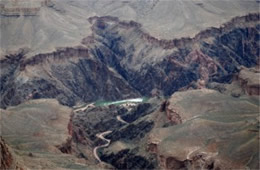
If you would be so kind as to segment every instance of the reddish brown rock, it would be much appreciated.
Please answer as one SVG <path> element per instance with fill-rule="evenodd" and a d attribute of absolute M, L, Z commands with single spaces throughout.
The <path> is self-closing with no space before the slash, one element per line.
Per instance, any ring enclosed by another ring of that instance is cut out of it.
<path fill-rule="evenodd" d="M 63 153 L 70 154 L 72 153 L 72 138 L 68 138 L 66 142 L 59 146 L 57 146 L 59 150 Z"/>
<path fill-rule="evenodd" d="M 260 95 L 260 71 L 258 67 L 252 68 L 247 69 L 249 68 L 242 67 L 242 68 L 235 78 L 235 81 L 238 81 L 240 85 L 248 95 Z"/>
<path fill-rule="evenodd" d="M 169 108 L 168 106 L 170 105 L 169 100 L 166 104 L 166 114 L 168 119 L 175 124 L 180 124 L 182 123 L 182 119 L 180 115 L 177 110 L 173 108 Z"/>
<path fill-rule="evenodd" d="M 0 137 L 0 141 L 1 159 L 0 169 L 7 169 L 11 168 L 11 166 L 13 162 L 13 158 L 5 142 L 2 137 Z"/>

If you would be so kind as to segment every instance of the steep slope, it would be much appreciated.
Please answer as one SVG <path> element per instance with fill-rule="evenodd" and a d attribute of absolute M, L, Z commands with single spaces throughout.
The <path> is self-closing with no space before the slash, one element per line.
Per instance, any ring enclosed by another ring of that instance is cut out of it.
<path fill-rule="evenodd" d="M 259 2 L 254 0 L 245 1 L 185 0 L 142 0 L 132 1 L 98 0 L 92 1 L 70 0 L 1 0 L 0 5 L 1 34 L 0 61 L 0 147 L 1 169 L 128 169 L 259 169 L 259 107 L 260 23 Z"/>
<path fill-rule="evenodd" d="M 130 22 L 122 21 L 115 17 L 92 17 L 88 19 L 92 26 L 92 35 L 87 37 L 82 40 L 83 45 L 74 47 L 60 48 L 51 53 L 45 53 L 33 56 L 28 58 L 26 49 L 21 50 L 16 53 L 5 56 L 0 62 L 2 70 L 1 75 L 1 107 L 5 107 L 9 105 L 15 105 L 32 98 L 56 98 L 63 104 L 71 106 L 83 101 L 86 102 L 103 99 L 108 100 L 114 100 L 133 97 L 159 95 L 169 96 L 175 91 L 188 85 L 192 85 L 196 87 L 203 87 L 209 82 L 229 82 L 233 74 L 237 72 L 241 66 L 250 67 L 256 65 L 259 59 L 259 14 L 250 14 L 243 17 L 238 17 L 219 28 L 210 28 L 197 34 L 194 38 L 185 38 L 169 40 L 160 40 L 153 37 L 142 30 L 141 24 L 131 21 Z"/>
<path fill-rule="evenodd" d="M 260 72 L 259 65 L 258 67 L 249 69 L 245 68 L 242 69 L 239 73 L 237 77 L 237 79 L 238 81 L 245 90 L 246 93 L 250 95 L 260 95 L 260 81 L 259 83 Z"/>
<path fill-rule="evenodd" d="M 34 98 L 57 98 L 62 104 L 71 105 L 69 106 L 75 105 L 75 101 L 88 101 L 102 99 L 102 98 L 113 99 L 125 97 L 129 97 L 138 96 L 138 93 L 123 80 L 120 76 L 116 74 L 103 63 L 89 56 L 87 48 L 65 48 L 53 53 L 50 53 L 36 56 L 32 59 L 23 61 L 22 58 L 17 59 L 16 63 L 13 55 L 2 61 L 1 66 L 5 72 L 2 72 L 1 81 L 1 88 L 2 106 L 11 103 L 14 105 L 18 104 L 22 101 Z M 15 83 L 11 87 L 9 83 Z M 14 63 L 10 65 L 7 63 Z"/>
<path fill-rule="evenodd" d="M 0 161 L 1 159 L 0 169 L 22 169 L 25 167 L 23 166 L 18 164 L 18 163 L 15 157 L 16 157 L 10 147 L 6 144 L 5 140 L 1 137 L 0 138 Z"/>
<path fill-rule="evenodd" d="M 91 166 L 86 166 L 86 160 L 76 157 L 73 153 L 73 147 L 70 155 L 61 152 L 62 150 L 63 143 L 66 143 L 67 139 L 71 138 L 68 128 L 67 129 L 70 119 L 71 109 L 61 105 L 56 101 L 52 99 L 41 99 L 39 100 L 33 100 L 14 107 L 9 108 L 6 110 L 1 110 L 0 114 L 1 132 L 1 149 L 3 146 L 5 150 L 1 150 L 4 161 L 3 164 L 6 168 L 15 168 L 17 159 L 22 168 L 24 167 L 32 169 L 72 169 L 70 168 L 79 169 L 86 169 Z M 16 155 L 10 154 L 10 149 L 8 150 L 5 144 L 2 145 L 2 138 L 4 138 L 15 153 Z"/>
<path fill-rule="evenodd" d="M 199 169 L 203 168 L 210 169 L 243 169 L 247 168 L 254 169 L 259 169 L 259 141 L 258 137 L 259 129 L 259 98 L 244 96 L 240 98 L 235 98 L 218 93 L 214 91 L 204 89 L 206 90 L 199 90 L 183 92 L 178 92 L 173 95 L 169 101 L 168 112 L 171 111 L 171 114 L 178 114 L 182 120 L 182 124 L 166 128 L 156 128 L 151 134 L 151 143 L 156 143 L 157 151 L 161 166 L 168 168 L 168 169 L 186 167 L 190 169 Z"/>
<path fill-rule="evenodd" d="M 229 83 L 219 83 L 213 82 L 208 84 L 207 87 L 208 88 L 217 90 L 222 93 L 231 95 L 234 97 L 238 97 L 245 94 L 250 95 L 258 95 L 259 97 L 260 91 L 260 85 L 259 76 L 260 68 L 258 64 L 256 67 L 248 68 L 245 67 L 241 67 L 240 71 L 234 75 L 232 82 L 228 84 Z"/>
<path fill-rule="evenodd" d="M 222 94 L 213 90 L 201 89 L 199 90 L 190 90 L 183 92 L 177 92 L 171 96 L 166 105 L 149 112 L 145 116 L 140 116 L 133 122 L 115 129 L 111 128 L 106 130 L 113 130 L 112 134 L 107 134 L 106 139 L 111 140 L 110 145 L 106 148 L 101 150 L 101 160 L 111 164 L 118 169 L 209 169 L 259 169 L 259 139 L 258 135 L 259 131 L 259 97 L 242 96 L 237 98 Z M 152 125 L 146 125 L 149 121 Z"/>
<path fill-rule="evenodd" d="M 246 17 L 236 18 L 219 29 L 211 28 L 196 35 L 195 38 L 185 38 L 170 40 L 159 40 L 144 32 L 140 28 L 140 24 L 133 22 L 122 22 L 112 17 L 96 17 L 90 18 L 90 22 L 94 22 L 93 30 L 95 31 L 94 37 L 99 45 L 95 49 L 94 55 L 116 70 L 134 87 L 144 96 L 152 92 L 158 92 L 165 95 L 170 95 L 181 87 L 185 86 L 191 82 L 199 80 L 204 81 L 205 85 L 209 81 L 228 81 L 228 77 L 238 70 L 239 65 L 243 65 L 249 67 L 256 64 L 258 60 L 259 54 L 258 47 L 259 49 L 259 29 L 257 24 L 259 24 L 259 14 L 253 14 Z"/>
<path fill-rule="evenodd" d="M 109 102 L 104 104 L 92 104 L 88 105 L 89 107 L 81 106 L 85 109 L 75 109 L 70 126 L 72 130 L 73 134 L 73 140 L 78 146 L 79 150 L 84 151 L 85 155 L 89 160 L 98 165 L 104 165 L 104 161 L 102 151 L 104 148 L 110 145 L 110 143 L 114 143 L 120 140 L 127 141 L 142 141 L 145 135 L 153 128 L 154 124 L 153 122 L 149 120 L 143 119 L 152 112 L 157 109 L 160 104 L 161 99 L 155 98 L 139 103 L 134 103 L 130 100 L 125 103 L 109 104 Z M 142 169 L 149 166 L 154 168 L 154 165 L 150 164 L 148 160 L 144 157 L 133 154 L 128 158 L 130 164 L 132 163 L 132 169 Z M 146 162 L 143 166 L 138 166 L 138 164 L 132 162 L 134 158 L 137 161 L 144 161 Z M 92 147 L 93 153 L 88 153 L 85 151 Z M 107 162 L 108 165 L 117 167 L 113 164 L 111 162 Z M 120 148 L 116 149 L 120 151 Z M 120 162 L 120 159 L 116 160 Z M 126 168 L 120 167 L 124 169 Z"/>

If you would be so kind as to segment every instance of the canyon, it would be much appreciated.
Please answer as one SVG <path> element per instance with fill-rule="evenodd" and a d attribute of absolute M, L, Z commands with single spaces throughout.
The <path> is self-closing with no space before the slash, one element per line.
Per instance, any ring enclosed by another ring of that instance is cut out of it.
<path fill-rule="evenodd" d="M 32 0 L 24 2 L 19 0 L 5 1 L 0 2 L 1 28 L 0 75 L 0 152 L 1 164 L 0 169 L 152 169 L 163 169 L 167 170 L 184 169 L 194 170 L 201 169 L 213 170 L 236 169 L 259 169 L 259 144 L 260 76 L 260 16 L 257 1 L 218 2 L 204 0 L 196 1 L 163 1 L 157 0 L 145 1 L 120 1 Z"/>
<path fill-rule="evenodd" d="M 230 81 L 233 74 L 238 72 L 241 66 L 250 67 L 256 65 L 259 61 L 259 53 L 257 40 L 259 40 L 259 14 L 250 14 L 243 17 L 239 17 L 234 19 L 222 27 L 218 28 L 211 28 L 198 34 L 193 38 L 185 38 L 170 40 L 159 40 L 143 32 L 139 25 L 131 20 L 131 22 L 121 21 L 114 17 L 98 17 L 90 18 L 89 22 L 93 24 L 92 29 L 92 35 L 83 39 L 81 47 L 75 47 L 61 48 L 51 53 L 41 54 L 27 58 L 26 55 L 26 49 L 22 49 L 15 53 L 5 56 L 0 62 L 2 70 L 1 75 L 1 107 L 5 108 L 10 105 L 16 105 L 29 99 L 40 98 L 56 98 L 60 103 L 71 106 L 81 102 L 89 102 L 99 100 L 117 100 L 127 98 L 158 95 L 169 96 L 176 91 L 187 86 L 206 86 L 208 82 L 218 82 L 222 83 Z"/>

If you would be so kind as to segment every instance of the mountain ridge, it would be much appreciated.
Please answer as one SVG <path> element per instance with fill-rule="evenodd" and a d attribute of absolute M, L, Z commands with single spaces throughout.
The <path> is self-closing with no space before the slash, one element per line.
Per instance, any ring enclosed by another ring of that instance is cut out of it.
<path fill-rule="evenodd" d="M 40 54 L 26 59 L 26 49 L 22 50 L 16 54 L 7 56 L 4 59 L 0 60 L 1 66 L 5 70 L 1 75 L 1 104 L 3 108 L 10 103 L 17 104 L 30 98 L 57 98 L 62 103 L 71 106 L 77 102 L 84 101 L 84 102 L 102 99 L 112 100 L 116 99 L 122 99 L 131 97 L 150 96 L 155 94 L 170 95 L 175 91 L 193 82 L 204 85 L 211 81 L 226 82 L 232 78 L 232 74 L 238 71 L 241 65 L 248 67 L 256 65 L 259 59 L 259 44 L 255 43 L 259 40 L 259 14 L 257 13 L 234 19 L 225 26 L 219 29 L 213 28 L 203 31 L 193 39 L 189 38 L 185 38 L 171 41 L 157 40 L 154 38 L 143 38 L 147 36 L 140 29 L 140 25 L 134 22 L 123 22 L 113 17 L 105 17 L 97 18 L 92 27 L 92 36 L 86 39 L 91 41 L 82 40 L 85 45 L 76 47 L 60 48 L 56 51 L 52 53 Z M 84 91 L 89 92 L 84 95 Z M 6 63 L 14 63 L 11 65 Z M 8 90 L 4 91 L 8 86 Z M 11 97 L 13 95 L 18 97 Z M 105 85 L 103 83 L 105 79 Z"/>

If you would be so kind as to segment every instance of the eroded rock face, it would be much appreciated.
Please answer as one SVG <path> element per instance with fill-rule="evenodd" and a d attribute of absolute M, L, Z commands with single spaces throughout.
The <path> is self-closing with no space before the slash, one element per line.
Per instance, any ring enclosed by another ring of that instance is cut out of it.
<path fill-rule="evenodd" d="M 87 167 L 84 163 L 86 158 L 78 158 L 75 145 L 72 141 L 67 128 L 70 120 L 71 109 L 65 106 L 60 105 L 57 101 L 50 99 L 39 99 L 37 100 L 32 100 L 15 107 L 9 108 L 0 112 L 1 124 L 1 130 L 3 138 L 7 141 L 10 147 L 15 151 L 16 155 L 19 155 L 19 161 L 22 165 L 31 169 L 49 169 L 64 168 L 62 169 L 79 168 L 86 169 Z M 11 169 L 15 169 L 15 159 L 10 153 L 9 148 L 0 139 L 1 151 L 4 156 L 0 158 L 5 160 L 3 166 L 7 169 L 12 165 Z"/>
<path fill-rule="evenodd" d="M 166 107 L 165 111 L 168 119 L 173 123 L 176 124 L 180 124 L 182 123 L 182 119 L 180 115 L 176 109 L 174 107 L 170 108 L 169 107 L 170 103 L 168 100 L 165 104 L 166 106 L 164 107 Z"/>
<path fill-rule="evenodd" d="M 174 170 L 177 169 L 175 170 L 180 169 L 184 169 L 186 168 L 186 164 L 188 164 L 184 161 L 180 161 L 176 159 L 173 157 L 167 157 L 165 158 L 162 154 L 159 159 L 160 161 L 160 165 L 161 167 L 165 167 L 165 169 L 170 169 L 168 170 L 172 169 Z"/>
<path fill-rule="evenodd" d="M 142 104 L 137 104 L 136 106 L 132 106 L 132 110 L 128 110 L 122 106 L 111 105 L 109 106 L 99 106 L 85 110 L 84 112 L 78 112 L 74 114 L 70 127 L 72 127 L 72 132 L 73 140 L 77 143 L 81 143 L 85 145 L 94 146 L 102 142 L 98 138 L 97 140 L 96 134 L 110 130 L 113 132 L 107 135 L 106 136 L 110 139 L 112 143 L 119 140 L 139 140 L 145 136 L 154 126 L 154 122 L 150 121 L 146 121 L 144 120 L 139 122 L 140 119 L 151 113 L 156 109 L 156 105 L 152 106 L 151 104 L 147 103 Z M 116 117 L 121 115 L 121 119 L 125 121 L 125 123 L 121 122 Z"/>
<path fill-rule="evenodd" d="M 94 135 L 108 130 L 112 132 L 104 137 L 111 142 L 107 147 L 97 150 L 101 160 L 109 164 L 118 169 L 177 169 L 189 169 L 193 170 L 200 169 L 214 170 L 225 169 L 241 169 L 248 168 L 259 169 L 258 156 L 258 135 L 259 129 L 258 125 L 259 121 L 258 115 L 259 105 L 258 98 L 251 96 L 232 97 L 232 95 L 222 94 L 215 90 L 203 89 L 199 90 L 190 90 L 176 93 L 166 101 L 154 101 L 157 106 L 150 99 L 148 103 L 139 104 L 129 111 L 124 106 L 116 105 L 92 107 L 88 108 L 84 111 L 77 112 L 73 124 L 77 130 L 77 135 L 82 136 L 78 142 L 91 147 L 100 146 L 106 142 L 99 139 Z M 173 122 L 174 118 L 169 120 L 169 115 L 173 115 L 177 113 L 183 122 Z M 129 123 L 123 123 L 115 118 L 119 116 Z"/>
<path fill-rule="evenodd" d="M 259 14 L 250 14 L 244 17 L 238 17 L 230 22 L 219 28 L 211 28 L 203 31 L 193 38 L 185 38 L 170 40 L 159 40 L 144 32 L 140 24 L 132 21 L 131 22 L 121 21 L 115 17 L 93 17 L 88 20 L 92 25 L 92 35 L 82 40 L 82 46 L 66 48 L 61 48 L 51 53 L 39 54 L 28 58 L 25 53 L 19 53 L 15 55 L 10 55 L 1 60 L 1 68 L 6 71 L 1 73 L 1 108 L 11 105 L 16 105 L 31 98 L 54 98 L 58 99 L 60 103 L 71 106 L 81 101 L 87 102 L 101 99 L 110 100 L 115 100 L 141 96 L 163 95 L 168 96 L 181 88 L 195 84 L 195 88 L 201 88 L 206 86 L 208 82 L 229 82 L 233 74 L 238 72 L 240 66 L 250 67 L 256 65 L 259 55 L 259 44 L 255 42 L 259 41 L 259 26 L 257 22 L 259 18 Z"/>
<path fill-rule="evenodd" d="M 101 159 L 108 163 L 109 163 L 115 167 L 115 168 L 120 169 L 155 169 L 155 167 L 154 163 L 151 162 L 145 158 L 141 156 L 137 155 L 133 153 L 128 149 L 120 151 L 116 154 L 104 155 L 102 155 Z"/>
<path fill-rule="evenodd" d="M 14 161 L 12 156 L 5 142 L 1 136 L 0 139 L 0 149 L 1 153 L 0 156 L 1 160 L 0 169 L 10 169 L 13 163 L 13 161 Z"/>
<path fill-rule="evenodd" d="M 242 68 L 236 78 L 236 79 L 240 84 L 243 89 L 244 89 L 247 94 L 252 95 L 260 95 L 260 82 L 259 80 L 260 76 L 260 72 L 259 67 L 255 67 L 257 68 L 246 69 L 248 68 Z"/>
<path fill-rule="evenodd" d="M 240 68 L 239 72 L 234 75 L 231 83 L 219 83 L 213 82 L 208 84 L 207 87 L 207 88 L 214 89 L 224 94 L 230 95 L 234 97 L 240 97 L 244 95 L 257 96 L 259 96 L 260 94 L 259 90 L 260 92 L 259 77 L 260 77 L 259 72 L 259 65 L 257 65 L 257 66 L 249 68 L 243 67 Z"/>
<path fill-rule="evenodd" d="M 149 143 L 153 145 L 152 153 L 156 153 L 161 167 L 167 169 L 243 169 L 247 168 L 254 169 L 259 169 L 258 155 L 259 143 L 258 135 L 259 129 L 259 99 L 255 96 L 251 97 L 249 96 L 233 97 L 229 95 L 223 94 L 213 90 L 203 89 L 199 90 L 190 90 L 183 92 L 176 92 L 169 100 L 170 102 L 168 108 L 176 108 L 183 120 L 182 124 L 166 127 L 154 128 L 150 134 Z"/>
<path fill-rule="evenodd" d="M 18 158 L 20 157 L 14 152 L 13 148 L 11 148 L 9 144 L 8 145 L 2 136 L 0 136 L 0 165 L 0 169 L 6 170 L 7 169 L 11 169 L 22 170 L 27 168 L 26 166 L 19 162 Z"/>
<path fill-rule="evenodd" d="M 3 60 L 2 64 L 4 71 L 1 76 L 1 98 L 2 96 L 1 104 L 2 108 L 8 105 L 16 105 L 22 102 L 30 99 L 47 98 L 56 98 L 63 104 L 71 106 L 74 105 L 78 101 L 82 101 L 96 100 L 104 98 L 113 100 L 125 97 L 135 97 L 139 94 L 123 80 L 104 64 L 103 63 L 88 56 L 88 50 L 79 48 L 73 49 L 69 48 L 67 49 L 63 49 L 53 53 L 38 55 L 33 58 L 26 60 L 22 59 L 23 54 L 20 54 L 17 62 L 13 62 L 18 57 L 14 56 Z M 10 83 L 14 85 L 10 87 Z"/>

